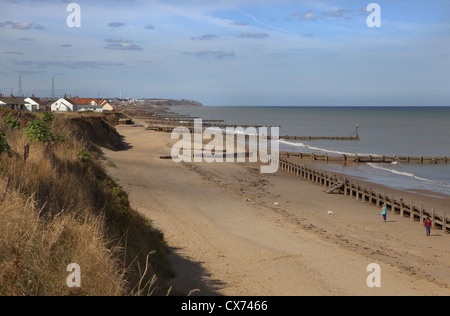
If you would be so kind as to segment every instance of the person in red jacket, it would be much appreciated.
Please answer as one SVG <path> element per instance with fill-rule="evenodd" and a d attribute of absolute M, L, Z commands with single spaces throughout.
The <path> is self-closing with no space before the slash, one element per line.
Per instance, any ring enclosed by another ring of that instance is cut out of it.
<path fill-rule="evenodd" d="M 430 217 L 429 217 L 425 220 L 424 225 L 426 229 L 426 232 L 427 236 L 430 236 L 431 234 L 432 221 L 431 221 Z"/>

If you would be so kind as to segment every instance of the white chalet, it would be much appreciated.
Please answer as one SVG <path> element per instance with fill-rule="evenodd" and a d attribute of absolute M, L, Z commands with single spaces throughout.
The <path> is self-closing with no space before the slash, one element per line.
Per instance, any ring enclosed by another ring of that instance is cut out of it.
<path fill-rule="evenodd" d="M 38 98 L 35 97 L 33 93 L 32 97 L 28 97 L 24 100 L 25 102 L 25 106 L 28 111 L 33 112 L 43 110 L 44 112 L 46 108 L 44 102 L 43 102 Z"/>
<path fill-rule="evenodd" d="M 54 112 L 73 112 L 78 111 L 78 108 L 76 104 L 72 101 L 66 97 L 62 98 L 61 98 L 52 104 L 51 105 L 51 111 Z"/>

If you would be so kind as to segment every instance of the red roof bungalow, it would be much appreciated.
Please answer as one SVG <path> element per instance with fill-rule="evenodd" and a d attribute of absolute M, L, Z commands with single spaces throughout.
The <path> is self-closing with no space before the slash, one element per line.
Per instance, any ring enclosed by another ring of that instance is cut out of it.
<path fill-rule="evenodd" d="M 71 101 L 76 104 L 91 105 L 98 105 L 98 101 L 97 99 L 85 98 L 80 98 L 77 96 L 73 98 L 72 97 Z"/>

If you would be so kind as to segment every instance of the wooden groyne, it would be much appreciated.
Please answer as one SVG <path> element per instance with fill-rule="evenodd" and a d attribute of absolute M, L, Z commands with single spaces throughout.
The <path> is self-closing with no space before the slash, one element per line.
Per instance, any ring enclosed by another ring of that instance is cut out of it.
<path fill-rule="evenodd" d="M 140 116 L 140 119 L 144 119 L 149 125 L 149 130 L 167 132 L 168 130 L 167 126 L 173 129 L 178 126 L 188 127 L 193 127 L 195 119 L 201 119 L 198 117 L 193 117 L 189 115 L 178 114 L 171 112 L 157 112 L 150 115 Z M 281 139 L 286 140 L 316 141 L 319 140 L 325 140 L 356 141 L 361 140 L 356 132 L 356 136 L 291 136 L 287 135 L 278 137 Z M 260 128 L 264 126 L 252 124 L 254 125 L 232 124 L 226 124 L 224 120 L 216 119 L 202 119 L 202 123 L 203 127 L 233 128 L 243 128 L 245 129 L 251 127 Z M 270 135 L 265 138 L 271 139 Z M 268 126 L 269 130 L 273 126 Z"/>
<path fill-rule="evenodd" d="M 277 161 L 281 170 L 283 170 L 298 177 L 324 187 L 324 191 L 328 193 L 336 192 L 376 207 L 381 208 L 384 204 L 392 214 L 398 214 L 402 218 L 406 218 L 413 222 L 415 221 L 423 224 L 424 220 L 429 216 L 432 220 L 434 229 L 439 229 L 444 233 L 450 233 L 450 220 L 446 217 L 448 213 L 444 211 L 439 213 L 434 209 L 424 209 L 422 205 L 417 206 L 412 203 L 407 203 L 401 198 L 397 199 L 391 195 L 383 194 L 347 178 L 330 175 L 329 173 L 302 165 L 285 157 L 280 157 Z M 259 153 L 261 162 L 268 162 L 273 158 Z"/>
<path fill-rule="evenodd" d="M 171 127 L 172 131 L 175 127 L 181 126 L 184 127 L 193 128 L 194 124 L 193 120 L 179 120 L 169 119 L 163 120 L 147 119 L 145 122 L 149 124 L 149 130 L 167 132 Z M 279 139 L 288 140 L 302 140 L 306 141 L 311 140 L 335 140 L 348 141 L 356 141 L 361 139 L 358 137 L 341 137 L 331 136 L 327 137 L 323 136 L 280 136 Z M 247 125 L 239 125 L 225 124 L 223 120 L 202 120 L 202 126 L 206 128 L 209 127 L 216 127 L 225 129 L 229 127 L 230 128 L 247 128 L 251 127 L 260 128 L 263 126 Z M 265 137 L 269 140 L 273 137 L 265 135 Z M 270 130 L 271 126 L 267 128 Z"/>
<path fill-rule="evenodd" d="M 340 136 L 281 136 L 278 138 L 286 140 L 296 140 L 309 141 L 326 140 L 330 140 L 337 141 L 335 140 L 348 141 L 360 141 L 360 136 L 356 137 L 350 136 L 348 137 L 344 136 L 338 137 Z"/>
<path fill-rule="evenodd" d="M 181 124 L 173 125 L 154 125 L 150 124 L 147 129 L 148 130 L 162 132 L 171 133 L 175 128 L 180 127 L 184 127 L 188 129 L 192 134 L 194 130 L 194 124 L 185 123 L 179 123 Z M 229 128 L 238 128 L 242 127 L 243 128 L 252 127 L 254 126 L 240 125 L 234 125 L 214 124 L 204 124 L 202 125 L 203 129 L 210 127 L 223 128 L 231 127 Z"/>
<path fill-rule="evenodd" d="M 398 156 L 367 155 L 350 155 L 346 154 L 340 155 L 332 155 L 324 154 L 308 153 L 286 152 L 280 152 L 280 155 L 287 158 L 294 158 L 307 159 L 330 162 L 340 162 L 344 163 L 348 162 L 363 163 L 391 163 L 414 164 L 445 164 L 450 163 L 450 158 L 445 156 L 441 157 L 432 156 L 424 157 Z"/>

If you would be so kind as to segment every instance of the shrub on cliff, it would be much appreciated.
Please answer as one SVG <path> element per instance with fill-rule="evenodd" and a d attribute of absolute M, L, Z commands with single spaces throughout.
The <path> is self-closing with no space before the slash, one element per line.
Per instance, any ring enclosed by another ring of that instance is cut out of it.
<path fill-rule="evenodd" d="M 4 137 L 6 136 L 4 132 L 0 128 L 0 154 L 3 153 L 7 153 L 10 157 L 11 155 L 10 151 L 11 149 L 7 141 Z"/>
<path fill-rule="evenodd" d="M 51 142 L 55 140 L 55 137 L 49 128 L 47 123 L 43 121 L 39 120 L 35 120 L 27 123 L 27 127 L 25 129 L 23 133 L 26 138 L 27 138 L 29 142 L 34 143 L 47 143 Z"/>

